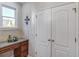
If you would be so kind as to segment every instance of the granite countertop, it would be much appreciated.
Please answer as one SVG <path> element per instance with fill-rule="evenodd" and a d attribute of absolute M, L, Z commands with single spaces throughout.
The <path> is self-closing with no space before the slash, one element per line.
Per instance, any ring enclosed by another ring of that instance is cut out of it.
<path fill-rule="evenodd" d="M 15 42 L 11 42 L 3 41 L 5 42 L 0 42 L 0 48 L 1 48 L 14 44 L 27 40 L 28 39 L 19 39 L 19 40 Z"/>

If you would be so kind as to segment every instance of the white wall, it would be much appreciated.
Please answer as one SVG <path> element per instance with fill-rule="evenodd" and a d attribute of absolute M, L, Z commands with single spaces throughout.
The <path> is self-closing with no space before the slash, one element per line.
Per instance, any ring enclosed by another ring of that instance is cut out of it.
<path fill-rule="evenodd" d="M 26 36 L 24 37 L 29 39 L 29 55 L 31 56 L 35 56 L 35 11 L 36 13 L 35 7 L 33 3 L 25 3 L 27 4 L 23 4 L 22 9 L 23 22 L 23 26 L 25 35 Z M 28 25 L 25 24 L 24 20 L 26 16 L 29 16 L 30 17 L 30 21 Z"/>

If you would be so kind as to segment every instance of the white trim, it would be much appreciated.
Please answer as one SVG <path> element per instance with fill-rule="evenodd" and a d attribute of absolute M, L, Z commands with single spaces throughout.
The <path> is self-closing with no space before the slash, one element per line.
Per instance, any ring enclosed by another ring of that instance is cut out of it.
<path fill-rule="evenodd" d="M 79 52 L 78 45 L 79 47 L 78 43 L 79 45 L 79 41 L 78 38 L 79 40 L 78 33 L 79 35 L 78 28 L 78 11 L 79 13 L 78 8 L 78 3 L 76 3 L 76 12 L 77 10 L 76 15 L 76 40 L 77 38 L 76 47 L 76 57 L 78 57 L 79 56 Z"/>
<path fill-rule="evenodd" d="M 28 55 L 27 57 L 33 57 L 29 55 Z"/>

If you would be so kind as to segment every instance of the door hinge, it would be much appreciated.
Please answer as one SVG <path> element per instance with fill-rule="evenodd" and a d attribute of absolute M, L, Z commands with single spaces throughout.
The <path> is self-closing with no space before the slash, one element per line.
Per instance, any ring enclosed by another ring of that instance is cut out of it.
<path fill-rule="evenodd" d="M 35 35 L 37 38 L 37 33 Z"/>
<path fill-rule="evenodd" d="M 36 18 L 37 20 L 37 16 L 36 14 Z"/>
<path fill-rule="evenodd" d="M 37 52 L 34 53 L 37 55 Z"/>
<path fill-rule="evenodd" d="M 76 42 L 76 36 L 75 38 L 75 44 Z"/>
<path fill-rule="evenodd" d="M 76 8 L 73 8 L 74 12 L 76 13 L 77 12 Z"/>

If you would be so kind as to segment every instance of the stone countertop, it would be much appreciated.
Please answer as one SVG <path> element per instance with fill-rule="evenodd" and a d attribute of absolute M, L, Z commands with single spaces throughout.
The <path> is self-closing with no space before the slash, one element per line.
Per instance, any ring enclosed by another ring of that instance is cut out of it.
<path fill-rule="evenodd" d="M 19 43 L 23 41 L 26 41 L 28 39 L 19 39 L 19 40 L 15 42 L 11 42 L 3 41 L 5 42 L 0 42 L 0 48 L 1 48 L 14 44 Z"/>

